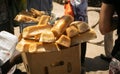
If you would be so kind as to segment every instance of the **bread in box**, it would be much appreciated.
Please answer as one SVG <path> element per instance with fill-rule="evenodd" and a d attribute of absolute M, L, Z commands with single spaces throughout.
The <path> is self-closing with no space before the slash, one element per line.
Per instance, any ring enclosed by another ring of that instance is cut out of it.
<path fill-rule="evenodd" d="M 66 29 L 66 33 L 68 37 L 72 37 L 78 34 L 79 33 L 78 29 L 74 26 L 70 26 Z"/>
<path fill-rule="evenodd" d="M 29 50 L 28 51 L 30 44 L 39 43 L 39 42 L 33 40 L 27 39 L 22 38 L 17 44 L 16 47 L 17 50 L 21 52 L 28 52 Z"/>
<path fill-rule="evenodd" d="M 40 23 L 37 25 L 25 27 L 23 30 L 21 38 L 22 38 L 18 43 L 16 47 L 17 50 L 21 52 L 31 52 L 29 53 L 38 52 L 47 52 L 56 51 L 60 51 L 61 46 L 65 48 L 68 47 L 70 47 L 83 42 L 87 42 L 89 40 L 93 39 L 97 37 L 96 34 L 92 28 L 91 30 L 87 23 L 80 21 L 74 21 L 73 17 L 69 15 L 65 15 L 63 16 L 52 26 L 48 24 L 45 23 L 47 23 L 49 18 L 46 16 L 43 17 L 45 18 L 41 18 Z M 46 20 L 44 19 L 47 18 Z"/>
<path fill-rule="evenodd" d="M 73 18 L 73 17 L 69 15 L 65 15 L 61 17 L 53 26 L 51 30 L 54 34 L 57 38 L 58 37 L 64 33 L 66 29 L 70 24 L 71 23 L 72 23 L 74 19 Z"/>
<path fill-rule="evenodd" d="M 42 32 L 40 36 L 39 42 L 44 42 L 48 43 L 55 42 L 56 38 L 53 33 L 52 31 L 45 31 L 47 32 Z"/>
<path fill-rule="evenodd" d="M 15 21 L 20 22 L 26 22 L 24 23 L 31 22 L 38 22 L 40 21 L 35 18 L 27 15 L 22 14 L 18 14 L 14 19 Z"/>
<path fill-rule="evenodd" d="M 80 43 L 87 42 L 89 40 L 91 40 L 97 38 L 97 36 L 94 30 L 92 29 L 90 29 L 90 30 L 86 32 L 81 34 L 77 34 L 77 35 L 71 38 L 71 46 L 73 46 Z"/>
<path fill-rule="evenodd" d="M 23 34 L 23 38 L 27 38 L 33 36 L 40 34 L 43 32 L 48 31 L 50 31 L 52 27 L 51 25 L 35 25 L 33 26 L 29 26 L 23 29 L 22 36 Z"/>
<path fill-rule="evenodd" d="M 79 33 L 83 33 L 89 30 L 90 30 L 90 29 L 89 25 L 85 22 L 81 21 L 75 21 L 71 23 L 70 26 L 74 26 L 78 29 Z"/>
<path fill-rule="evenodd" d="M 32 12 L 32 14 L 33 14 L 35 18 L 46 14 L 45 13 L 44 11 L 40 11 L 36 9 L 32 8 L 31 7 L 30 12 Z"/>
<path fill-rule="evenodd" d="M 61 35 L 60 38 L 55 42 L 58 44 L 66 47 L 70 47 L 71 43 L 71 41 L 70 37 L 69 37 L 65 35 Z"/>
<path fill-rule="evenodd" d="M 38 21 L 38 25 L 47 25 L 50 19 L 50 16 L 46 15 L 42 15 L 40 18 L 39 23 Z"/>

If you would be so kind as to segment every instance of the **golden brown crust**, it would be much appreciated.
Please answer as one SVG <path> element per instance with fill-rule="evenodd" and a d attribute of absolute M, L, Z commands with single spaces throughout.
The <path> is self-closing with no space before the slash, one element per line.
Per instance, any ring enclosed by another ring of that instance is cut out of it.
<path fill-rule="evenodd" d="M 75 36 L 71 38 L 71 44 L 72 46 L 80 43 L 86 42 L 93 39 L 97 38 L 97 36 L 94 30 L 93 29 L 89 29 L 91 30 L 81 34 L 78 34 Z"/>
<path fill-rule="evenodd" d="M 66 47 L 70 47 L 71 43 L 71 39 L 69 37 L 65 35 L 61 35 L 60 38 L 55 42 L 58 44 Z"/>
<path fill-rule="evenodd" d="M 46 15 L 42 15 L 40 18 L 39 23 L 38 21 L 38 25 L 47 25 L 50 19 L 50 16 Z"/>
<path fill-rule="evenodd" d="M 52 27 L 51 25 L 36 25 L 34 26 L 29 26 L 24 28 L 22 34 L 23 34 L 23 38 L 25 38 L 37 35 L 39 34 L 40 36 L 41 33 L 49 30 L 50 31 Z"/>
<path fill-rule="evenodd" d="M 73 25 L 74 26 L 78 29 L 79 33 L 83 33 L 89 31 L 87 30 L 91 30 L 90 29 L 89 25 L 85 22 L 81 21 L 75 21 L 70 24 L 72 26 Z"/>
<path fill-rule="evenodd" d="M 45 31 L 47 32 L 42 32 L 40 36 L 39 42 L 47 42 L 48 43 L 55 42 L 56 39 L 52 31 Z"/>
<path fill-rule="evenodd" d="M 66 29 L 70 24 L 72 21 L 73 23 L 73 17 L 69 15 L 66 15 L 62 17 L 56 22 L 56 25 L 55 23 L 51 30 L 54 34 L 57 38 L 58 37 L 64 33 Z"/>
<path fill-rule="evenodd" d="M 30 11 L 31 12 L 33 13 L 33 15 L 37 16 L 35 17 L 43 15 L 46 13 L 44 11 L 40 11 L 33 8 L 31 8 Z"/>
<path fill-rule="evenodd" d="M 66 32 L 67 36 L 72 37 L 78 34 L 79 33 L 78 29 L 74 26 L 69 26 L 66 30 Z"/>
<path fill-rule="evenodd" d="M 32 22 L 38 22 L 40 21 L 30 16 L 25 15 L 21 14 L 19 14 L 13 19 L 16 20 L 18 22 L 25 22 L 23 23 Z"/>

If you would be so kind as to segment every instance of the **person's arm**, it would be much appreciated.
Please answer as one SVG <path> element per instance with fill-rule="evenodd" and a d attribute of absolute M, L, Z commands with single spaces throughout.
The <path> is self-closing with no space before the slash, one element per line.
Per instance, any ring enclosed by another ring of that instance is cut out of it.
<path fill-rule="evenodd" d="M 114 11 L 114 9 L 112 5 L 108 4 L 102 3 L 100 14 L 99 24 L 99 28 L 100 32 L 104 35 L 109 32 L 114 30 L 112 26 L 112 18 Z"/>

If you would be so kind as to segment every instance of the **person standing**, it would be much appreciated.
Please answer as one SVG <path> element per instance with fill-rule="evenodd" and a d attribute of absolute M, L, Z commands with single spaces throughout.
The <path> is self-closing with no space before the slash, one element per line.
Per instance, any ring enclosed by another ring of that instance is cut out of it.
<path fill-rule="evenodd" d="M 112 57 L 111 54 L 113 47 L 113 31 L 104 35 L 104 45 L 105 55 L 103 54 L 100 55 L 100 58 L 108 62 L 110 62 Z"/>
<path fill-rule="evenodd" d="M 0 31 L 6 31 L 10 33 L 14 34 L 14 28 L 15 24 L 14 17 L 17 16 L 15 15 L 19 13 L 18 9 L 19 11 L 19 8 L 17 8 L 16 0 L 0 0 Z M 12 58 L 11 58 L 5 63 L 0 66 L 2 74 L 7 74 L 7 73 L 14 65 L 22 62 L 22 58 L 20 53 L 19 52 L 16 56 L 12 56 Z M 17 50 L 14 54 L 13 52 L 13 55 L 16 54 Z"/>
<path fill-rule="evenodd" d="M 88 0 L 68 0 L 68 2 L 64 1 L 67 3 L 71 2 L 70 3 L 71 7 L 71 10 L 68 11 L 67 7 L 65 5 L 65 14 L 68 14 L 73 16 L 74 17 L 74 21 L 83 21 L 87 23 L 88 23 L 88 19 L 87 10 L 88 4 Z M 82 43 L 81 44 L 81 61 L 82 65 L 84 65 L 85 59 L 86 50 L 87 44 L 86 42 Z M 70 8 L 69 7 L 69 9 L 70 9 Z"/>
<path fill-rule="evenodd" d="M 14 29 L 11 18 L 10 19 L 11 15 L 11 11 L 9 5 L 9 1 L 7 0 L 0 0 L 0 31 L 3 31 L 4 30 L 13 34 L 14 34 Z"/>
<path fill-rule="evenodd" d="M 102 54 L 100 55 L 101 59 L 106 60 L 104 61 L 110 62 L 112 57 L 111 53 L 113 48 L 114 41 L 113 36 L 113 32 L 115 31 L 112 31 L 104 35 L 104 43 L 105 55 Z M 118 15 L 117 17 L 116 13 L 115 11 L 112 17 L 112 21 L 111 19 L 113 25 L 117 25 L 118 23 Z"/>
<path fill-rule="evenodd" d="M 34 8 L 38 10 L 47 12 L 50 16 L 51 14 L 51 12 L 53 8 L 53 5 L 52 0 L 27 0 L 27 7 L 28 11 L 32 8 Z"/>
<path fill-rule="evenodd" d="M 104 35 L 115 30 L 116 29 L 117 29 L 117 33 L 118 37 L 115 41 L 115 44 L 111 53 L 112 57 L 112 59 L 109 65 L 109 74 L 120 74 L 120 7 L 119 9 L 120 4 L 120 0 L 113 0 L 115 1 L 111 0 L 102 0 L 102 4 L 100 14 L 99 26 L 100 32 Z M 114 13 L 115 11 L 118 16 L 118 24 L 116 25 L 115 26 L 112 22 L 112 17 Z"/>

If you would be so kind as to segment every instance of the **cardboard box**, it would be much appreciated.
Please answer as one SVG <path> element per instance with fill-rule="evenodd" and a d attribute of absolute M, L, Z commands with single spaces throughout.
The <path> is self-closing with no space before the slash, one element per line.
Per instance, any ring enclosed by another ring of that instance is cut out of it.
<path fill-rule="evenodd" d="M 80 54 L 81 55 L 80 51 L 81 53 L 81 45 L 76 45 L 76 46 L 61 50 L 61 51 L 48 52 L 40 53 L 22 53 L 22 56 L 24 63 L 25 66 L 27 71 L 27 74 L 80 74 L 81 70 L 81 63 L 80 59 L 81 61 L 80 56 L 81 58 Z"/>

